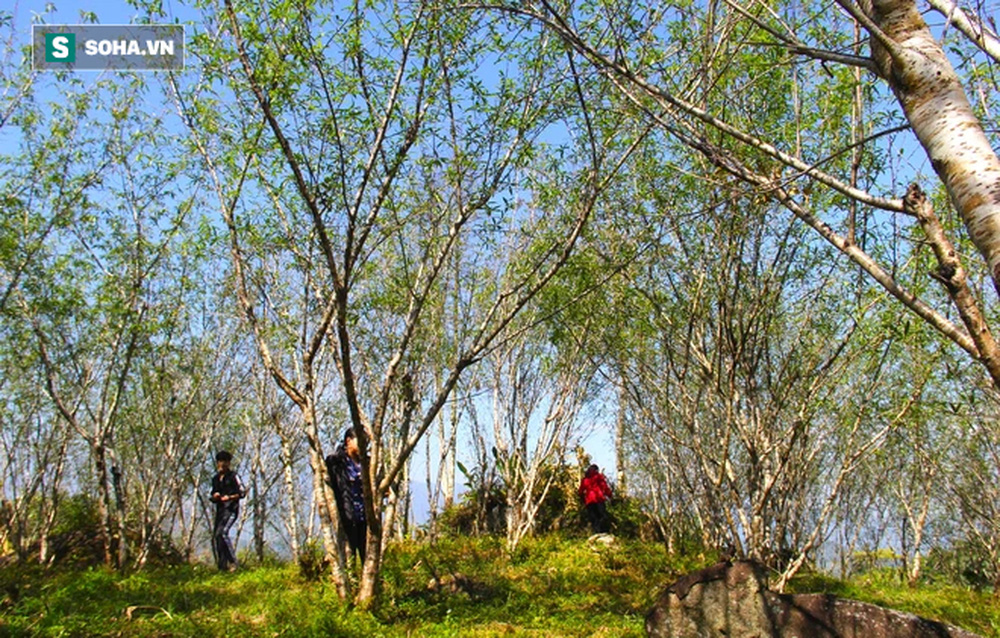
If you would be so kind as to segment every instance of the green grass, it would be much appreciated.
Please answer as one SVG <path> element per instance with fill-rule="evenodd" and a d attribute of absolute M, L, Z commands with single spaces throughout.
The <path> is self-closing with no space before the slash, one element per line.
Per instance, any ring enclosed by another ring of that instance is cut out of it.
<path fill-rule="evenodd" d="M 592 547 L 584 540 L 549 536 L 527 540 L 513 557 L 506 556 L 501 539 L 446 539 L 434 546 L 412 543 L 394 546 L 386 557 L 384 597 L 379 608 L 365 612 L 345 606 L 329 583 L 304 581 L 293 566 L 261 567 L 226 575 L 204 566 L 161 568 L 121 575 L 104 569 L 49 571 L 29 567 L 9 568 L 0 573 L 0 636 L 315 636 L 370 637 L 438 636 L 643 637 L 643 617 L 661 589 L 682 574 L 712 562 L 711 555 L 670 556 L 660 545 L 620 540 L 613 547 Z M 842 582 L 809 575 L 793 584 L 798 591 L 825 591 L 901 609 L 959 625 L 987 636 L 1000 636 L 1000 614 L 991 595 L 939 585 L 910 589 L 887 580 Z"/>
<path fill-rule="evenodd" d="M 847 581 L 842 581 L 816 574 L 803 575 L 792 583 L 792 593 L 823 592 L 895 609 L 964 628 L 985 637 L 1000 638 L 1000 606 L 997 596 L 991 591 L 978 591 L 972 588 L 942 583 L 923 583 L 914 588 L 902 583 L 897 573 L 888 570 L 869 573 L 857 576 Z"/>

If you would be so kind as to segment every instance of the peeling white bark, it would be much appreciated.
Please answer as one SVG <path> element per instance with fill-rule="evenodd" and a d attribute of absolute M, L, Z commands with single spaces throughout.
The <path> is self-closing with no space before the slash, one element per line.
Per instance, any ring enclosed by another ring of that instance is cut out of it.
<path fill-rule="evenodd" d="M 888 81 L 935 170 L 946 186 L 953 204 L 959 212 L 974 243 L 987 262 L 995 286 L 1000 294 L 1000 162 L 971 106 L 959 78 L 918 11 L 914 0 L 873 0 L 870 18 L 886 38 L 873 37 L 873 56 L 880 71 Z"/>

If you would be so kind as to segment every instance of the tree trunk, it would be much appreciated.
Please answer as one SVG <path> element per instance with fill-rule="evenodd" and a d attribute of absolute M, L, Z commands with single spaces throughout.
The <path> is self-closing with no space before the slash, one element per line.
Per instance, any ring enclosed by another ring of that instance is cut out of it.
<path fill-rule="evenodd" d="M 113 483 L 115 502 L 117 537 L 117 544 L 116 565 L 119 569 L 124 568 L 127 563 L 128 551 L 128 545 L 126 525 L 126 497 L 122 470 L 119 463 L 113 462 L 111 470 Z"/>
<path fill-rule="evenodd" d="M 437 542 L 438 528 L 438 503 L 442 488 L 442 472 L 439 466 L 437 475 L 438 479 L 437 484 L 434 483 L 432 476 L 432 456 L 430 442 L 430 437 L 424 440 L 426 444 L 425 479 L 425 484 L 428 496 L 428 519 L 427 534 L 429 541 L 432 545 Z"/>
<path fill-rule="evenodd" d="M 915 587 L 919 581 L 922 569 L 922 555 L 921 550 L 929 512 L 932 490 L 931 485 L 927 484 L 921 494 L 921 508 L 915 517 L 909 517 L 913 539 L 913 559 L 907 576 L 909 587 Z M 933 476 L 933 472 L 927 470 L 924 475 L 928 479 Z"/>
<path fill-rule="evenodd" d="M 508 484 L 506 490 L 507 494 L 506 499 L 506 547 L 508 555 L 512 555 L 525 532 L 523 530 L 525 525 L 524 514 L 522 510 L 518 491 L 512 484 Z"/>
<path fill-rule="evenodd" d="M 617 498 L 624 498 L 627 493 L 627 489 L 625 467 L 625 432 L 627 396 L 625 385 L 621 384 L 619 387 L 619 402 L 616 422 L 615 439 L 616 473 L 616 478 Z"/>
<path fill-rule="evenodd" d="M 197 526 L 197 517 L 199 497 L 197 493 L 191 497 L 190 502 L 189 514 L 186 519 L 182 519 L 182 532 L 185 561 L 190 563 L 194 556 L 194 533 Z M 178 499 L 179 504 L 184 501 Z"/>
<path fill-rule="evenodd" d="M 410 529 L 410 517 L 412 493 L 410 487 L 410 475 L 411 463 L 407 462 L 401 474 L 397 486 L 398 492 L 397 497 L 396 510 L 393 524 L 395 532 L 394 536 L 398 540 L 402 541 L 409 535 Z"/>
<path fill-rule="evenodd" d="M 52 484 L 47 497 L 43 485 L 42 491 L 43 513 L 41 517 L 41 526 L 39 532 L 39 564 L 47 564 L 50 559 L 48 552 L 48 542 L 51 531 L 55 525 L 59 507 L 60 499 L 59 491 L 64 473 L 70 436 L 68 428 L 62 438 L 54 468 L 51 472 L 52 476 Z"/>
<path fill-rule="evenodd" d="M 343 599 L 347 599 L 351 593 L 345 569 L 346 559 L 341 546 L 337 541 L 337 517 L 333 492 L 326 480 L 327 471 L 315 418 L 315 406 L 310 403 L 302 409 L 306 437 L 309 445 L 309 458 L 313 476 L 313 497 L 317 507 L 320 521 L 320 530 L 323 541 L 325 555 L 331 566 L 331 573 L 339 596 Z"/>
<path fill-rule="evenodd" d="M 385 498 L 385 504 L 383 510 L 383 517 L 385 522 L 382 528 L 382 541 L 383 545 L 387 545 L 396 528 L 400 501 L 401 501 L 400 487 L 397 483 L 389 491 Z"/>
<path fill-rule="evenodd" d="M 381 507 L 373 507 L 375 514 L 368 522 L 366 557 L 362 572 L 362 576 L 357 597 L 357 601 L 362 608 L 367 608 L 374 604 L 379 592 L 380 577 L 384 546 L 382 540 Z"/>
<path fill-rule="evenodd" d="M 260 563 L 264 562 L 265 552 L 264 525 L 266 514 L 265 510 L 264 495 L 261 490 L 261 482 L 260 478 L 261 470 L 259 459 L 260 452 L 259 447 L 255 452 L 257 456 L 251 465 L 251 489 L 253 496 L 252 500 L 254 519 L 253 533 L 254 539 L 254 548 L 257 558 Z"/>
<path fill-rule="evenodd" d="M 1000 162 L 969 102 L 960 80 L 939 43 L 934 38 L 913 0 L 872 0 L 871 17 L 885 38 L 872 37 L 873 57 L 880 71 L 889 83 L 917 137 L 926 151 L 934 169 L 946 186 L 953 205 L 960 214 L 975 245 L 986 260 L 996 289 L 1000 293 Z"/>
<path fill-rule="evenodd" d="M 111 566 L 113 562 L 112 549 L 112 538 L 111 503 L 110 484 L 107 467 L 106 450 L 104 446 L 99 444 L 93 444 L 92 447 L 98 491 L 97 503 L 103 559 L 104 565 Z"/>
<path fill-rule="evenodd" d="M 297 500 L 297 490 L 294 478 L 293 465 L 293 458 L 290 440 L 281 427 L 278 417 L 275 415 L 275 426 L 281 442 L 281 454 L 286 494 L 288 501 L 288 512 L 286 524 L 290 539 L 290 543 L 293 559 L 297 561 L 301 554 L 301 550 L 299 540 L 300 536 Z"/>
<path fill-rule="evenodd" d="M 449 416 L 450 426 L 447 438 L 445 436 L 443 418 L 441 424 L 441 445 L 446 449 L 442 456 L 442 467 L 440 472 L 441 482 L 441 491 L 443 495 L 443 506 L 446 511 L 454 505 L 456 485 L 456 446 L 457 432 L 461 416 L 461 412 L 456 401 L 451 407 Z"/>

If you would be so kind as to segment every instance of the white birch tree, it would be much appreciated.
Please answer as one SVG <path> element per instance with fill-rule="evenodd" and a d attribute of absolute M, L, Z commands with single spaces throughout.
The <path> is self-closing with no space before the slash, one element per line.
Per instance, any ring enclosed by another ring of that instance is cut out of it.
<path fill-rule="evenodd" d="M 837 1 L 839 12 L 795 2 L 749 3 L 708 1 L 692 5 L 666 4 L 655 8 L 614 1 L 597 5 L 564 5 L 543 0 L 518 4 L 488 3 L 468 6 L 500 10 L 542 24 L 613 81 L 624 101 L 676 141 L 782 206 L 809 227 L 924 322 L 965 351 L 1000 387 L 1000 354 L 990 329 L 990 300 L 977 291 L 967 269 L 997 285 L 1000 236 L 996 215 L 1000 209 L 1000 163 L 987 130 L 993 131 L 989 107 L 975 109 L 944 48 L 924 21 L 915 0 Z M 898 280 L 894 268 L 880 254 L 916 251 L 915 244 L 879 246 L 861 232 L 867 220 L 890 217 L 896 224 L 921 229 L 920 239 L 932 248 L 938 264 L 931 276 L 941 283 L 947 302 Z M 875 158 L 886 153 L 886 143 L 905 131 L 921 146 L 947 195 L 948 208 L 960 217 L 966 234 L 954 234 L 947 219 L 943 223 L 925 192 L 922 175 L 912 173 L 889 185 L 880 182 Z M 998 36 L 976 12 L 943 0 L 930 3 L 951 25 L 956 47 L 971 68 L 996 62 Z M 998 87 L 973 79 L 981 107 Z M 983 259 L 977 265 L 962 257 L 962 244 L 972 241 Z M 890 89 L 895 99 L 894 111 L 876 97 L 881 88 Z M 765 87 L 786 86 L 768 102 Z M 956 309 L 960 321 L 952 320 L 948 307 Z"/>
<path fill-rule="evenodd" d="M 341 596 L 352 594 L 336 546 L 331 492 L 325 488 L 320 406 L 336 401 L 356 431 L 362 456 L 369 547 L 355 599 L 368 605 L 377 595 L 385 537 L 384 501 L 403 476 L 413 451 L 434 423 L 463 374 L 506 337 L 513 319 L 553 278 L 570 256 L 604 189 L 631 149 L 628 142 L 607 149 L 602 142 L 605 131 L 589 125 L 584 84 L 553 81 L 574 76 L 573 61 L 551 37 L 523 44 L 504 21 L 482 23 L 444 3 L 327 5 L 273 9 L 229 2 L 205 9 L 206 31 L 195 38 L 196 55 L 203 56 L 205 75 L 219 81 L 175 88 L 179 112 L 189 126 L 192 143 L 208 169 L 228 229 L 240 306 L 267 372 L 302 412 L 326 548 Z M 424 314 L 434 298 L 447 293 L 449 262 L 462 238 L 462 271 L 474 319 L 448 337 L 439 385 L 428 383 L 432 326 Z M 505 232 L 535 237 L 520 254 L 503 255 L 492 271 L 478 266 Z M 268 258 L 281 265 L 300 298 L 281 297 L 260 266 Z M 317 385 L 317 366 L 333 364 L 340 382 L 325 395 Z M 541 139 L 553 128 L 580 125 L 580 134 L 556 145 Z M 482 64 L 496 68 L 496 81 L 483 82 L 477 74 Z"/>

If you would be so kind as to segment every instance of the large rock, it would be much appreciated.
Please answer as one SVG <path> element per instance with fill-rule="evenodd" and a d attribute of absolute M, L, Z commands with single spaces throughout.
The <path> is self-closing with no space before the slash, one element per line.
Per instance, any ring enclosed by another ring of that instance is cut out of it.
<path fill-rule="evenodd" d="M 872 605 L 821 594 L 783 595 L 767 590 L 764 571 L 750 562 L 725 562 L 685 576 L 666 589 L 646 618 L 646 632 L 652 638 L 977 638 L 975 634 L 940 623 Z"/>

